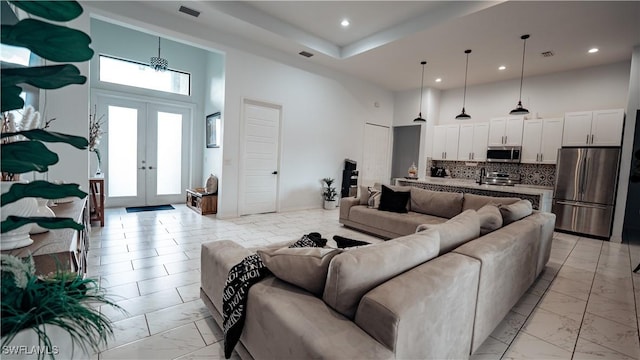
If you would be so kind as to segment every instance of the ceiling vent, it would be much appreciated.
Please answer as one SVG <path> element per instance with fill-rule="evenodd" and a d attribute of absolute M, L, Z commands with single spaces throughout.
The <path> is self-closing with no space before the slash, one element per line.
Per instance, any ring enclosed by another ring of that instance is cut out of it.
<path fill-rule="evenodd" d="M 180 6 L 179 11 L 180 12 L 181 12 L 194 17 L 198 17 L 200 14 L 200 12 L 196 10 L 184 6 Z"/>
<path fill-rule="evenodd" d="M 546 51 L 541 53 L 541 55 L 544 57 L 550 57 L 554 56 L 554 53 L 551 51 Z"/>
<path fill-rule="evenodd" d="M 315 54 L 310 53 L 306 51 L 302 51 L 298 53 L 300 54 L 298 55 L 301 55 L 308 58 L 312 57 Z"/>

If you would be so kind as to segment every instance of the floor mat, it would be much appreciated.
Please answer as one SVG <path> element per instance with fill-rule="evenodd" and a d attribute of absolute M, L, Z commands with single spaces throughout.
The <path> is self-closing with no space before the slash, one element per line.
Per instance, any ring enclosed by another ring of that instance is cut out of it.
<path fill-rule="evenodd" d="M 175 209 L 172 205 L 160 205 L 156 206 L 151 206 L 131 207 L 126 207 L 127 214 L 128 213 L 140 212 L 147 211 L 169 210 Z"/>

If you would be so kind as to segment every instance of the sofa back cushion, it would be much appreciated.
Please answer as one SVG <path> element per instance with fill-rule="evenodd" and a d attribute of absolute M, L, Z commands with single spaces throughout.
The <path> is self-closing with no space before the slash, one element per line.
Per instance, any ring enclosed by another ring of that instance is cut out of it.
<path fill-rule="evenodd" d="M 478 210 L 482 207 L 490 203 L 498 205 L 506 205 L 514 203 L 522 199 L 519 198 L 505 197 L 495 197 L 482 195 L 478 195 L 467 193 L 465 193 L 463 202 L 462 211 L 469 210 L 469 209 Z"/>
<path fill-rule="evenodd" d="M 521 219 L 532 214 L 532 203 L 528 200 L 520 200 L 516 202 L 508 205 L 500 205 L 499 209 L 502 216 L 504 225 L 507 225 L 511 223 Z"/>
<path fill-rule="evenodd" d="M 439 255 L 446 253 L 471 240 L 478 238 L 480 235 L 480 218 L 476 211 L 472 210 L 467 210 L 441 224 L 425 224 L 419 225 L 416 231 L 419 232 L 430 230 L 435 230 L 439 232 L 440 236 L 440 246 Z"/>
<path fill-rule="evenodd" d="M 463 199 L 463 194 L 459 193 L 435 191 L 412 187 L 410 191 L 411 192 L 410 207 L 411 211 L 437 216 L 451 219 L 462 211 Z"/>
<path fill-rule="evenodd" d="M 381 243 L 346 251 L 334 257 L 330 263 L 323 295 L 323 300 L 331 307 L 348 318 L 354 318 L 360 300 L 366 293 L 377 286 L 398 275 L 437 256 L 440 245 L 439 235 L 435 230 L 401 237 Z"/>
<path fill-rule="evenodd" d="M 320 297 L 323 292 L 329 265 L 332 258 L 340 253 L 340 249 L 309 247 L 290 248 L 286 247 L 277 249 L 266 249 L 257 251 L 265 265 L 275 276 L 285 281 L 302 288 Z"/>
<path fill-rule="evenodd" d="M 480 223 L 480 235 L 482 236 L 488 233 L 498 229 L 503 226 L 503 219 L 500 211 L 497 205 L 491 203 L 484 206 L 477 210 L 477 214 L 479 215 Z"/>

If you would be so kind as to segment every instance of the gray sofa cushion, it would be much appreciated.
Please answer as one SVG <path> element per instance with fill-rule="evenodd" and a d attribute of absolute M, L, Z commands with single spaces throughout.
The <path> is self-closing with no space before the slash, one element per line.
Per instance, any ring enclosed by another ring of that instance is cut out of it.
<path fill-rule="evenodd" d="M 500 205 L 499 209 L 502 216 L 504 225 L 507 225 L 511 223 L 521 219 L 532 214 L 532 205 L 530 201 L 526 200 L 520 200 L 512 204 L 506 205 Z"/>
<path fill-rule="evenodd" d="M 498 229 L 503 226 L 503 219 L 500 211 L 497 205 L 493 204 L 488 204 L 477 210 L 480 220 L 480 234 L 481 236 Z"/>
<path fill-rule="evenodd" d="M 428 190 L 415 187 L 411 187 L 410 193 L 411 191 L 410 207 L 411 211 L 447 218 L 451 218 L 457 215 L 462 211 L 463 199 L 463 193 L 455 193 L 435 191 Z"/>
<path fill-rule="evenodd" d="M 323 296 L 323 300 L 331 307 L 348 318 L 353 319 L 362 296 L 375 287 L 388 280 L 408 270 L 437 256 L 440 245 L 439 235 L 435 230 L 421 233 L 405 236 L 386 242 L 363 247 L 344 252 L 334 257 L 330 264 Z"/>
<path fill-rule="evenodd" d="M 378 209 L 368 208 L 364 206 L 355 206 L 350 209 L 349 220 L 351 221 L 378 229 L 383 229 L 388 232 L 396 234 L 400 236 L 407 235 L 415 233 L 417 226 L 421 224 L 428 223 L 436 224 L 444 222 L 448 219 L 414 212 L 411 212 L 403 214 L 376 210 Z"/>
<path fill-rule="evenodd" d="M 480 235 L 480 218 L 476 211 L 472 210 L 467 210 L 445 222 L 441 224 L 425 224 L 418 226 L 416 231 L 419 232 L 430 230 L 437 230 L 440 235 L 440 248 L 439 255 L 446 253 L 471 240 L 478 238 Z"/>
<path fill-rule="evenodd" d="M 467 193 L 465 193 L 463 202 L 462 211 L 468 210 L 470 209 L 477 210 L 486 205 L 490 203 L 497 204 L 502 204 L 506 205 L 514 203 L 520 200 L 520 198 L 504 197 L 495 197 L 482 195 L 478 195 Z"/>
<path fill-rule="evenodd" d="M 324 248 L 311 248 L 304 247 L 300 248 L 286 248 L 258 250 L 258 253 L 267 268 L 277 277 L 285 281 L 300 287 L 319 297 L 323 292 L 329 265 L 332 258 L 342 251 L 338 249 Z"/>

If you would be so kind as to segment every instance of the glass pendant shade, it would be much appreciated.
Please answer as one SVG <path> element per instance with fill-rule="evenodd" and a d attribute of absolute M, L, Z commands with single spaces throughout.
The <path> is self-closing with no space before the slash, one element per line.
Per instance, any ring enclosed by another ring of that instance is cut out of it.
<path fill-rule="evenodd" d="M 521 102 L 522 94 L 523 81 L 524 67 L 525 54 L 526 46 L 526 40 L 531 36 L 527 34 L 520 37 L 523 41 L 523 50 L 522 63 L 520 83 L 520 89 L 519 100 L 516 108 L 510 111 L 510 115 L 520 115 L 529 114 L 529 110 L 523 107 Z"/>
<path fill-rule="evenodd" d="M 158 39 L 158 56 L 156 57 L 151 57 L 150 62 L 150 67 L 154 69 L 156 71 L 162 72 L 167 70 L 168 68 L 168 60 L 160 57 L 160 36 Z"/>
<path fill-rule="evenodd" d="M 413 120 L 415 122 L 426 122 L 426 119 L 423 118 L 421 113 L 423 93 L 424 71 L 424 68 L 427 62 L 426 61 L 422 61 L 421 63 L 422 67 L 422 78 L 421 83 L 420 102 L 420 107 L 418 117 Z"/>
<path fill-rule="evenodd" d="M 471 118 L 471 116 L 470 115 L 466 113 L 465 109 L 466 95 L 467 80 L 468 70 L 468 64 L 469 54 L 473 51 L 469 49 L 465 51 L 466 57 L 465 78 L 463 97 L 463 103 L 462 112 L 454 118 L 460 120 L 466 120 Z"/>

